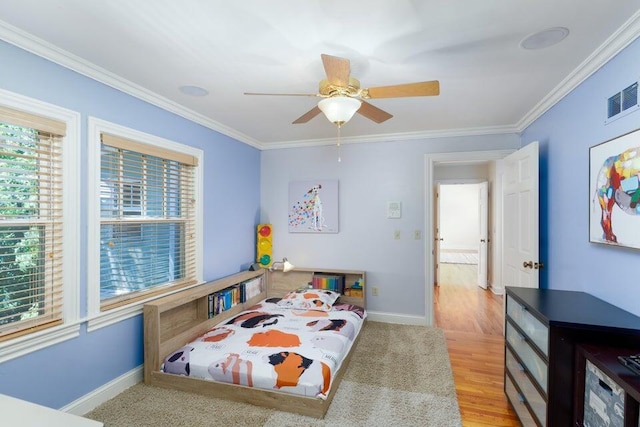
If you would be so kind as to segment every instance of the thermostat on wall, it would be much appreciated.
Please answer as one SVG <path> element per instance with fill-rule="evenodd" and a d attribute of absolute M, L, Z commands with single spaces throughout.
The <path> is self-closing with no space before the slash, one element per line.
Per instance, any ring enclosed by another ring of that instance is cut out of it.
<path fill-rule="evenodd" d="M 395 201 L 390 201 L 388 202 L 387 203 L 387 218 L 392 219 L 402 218 L 401 217 L 401 213 L 402 209 L 401 206 L 401 202 Z"/>

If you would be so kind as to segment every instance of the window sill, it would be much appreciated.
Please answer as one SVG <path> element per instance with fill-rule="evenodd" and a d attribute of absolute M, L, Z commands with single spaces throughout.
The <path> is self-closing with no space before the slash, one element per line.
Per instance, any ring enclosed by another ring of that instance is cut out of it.
<path fill-rule="evenodd" d="M 80 324 L 76 322 L 66 325 L 62 325 L 51 328 L 35 333 L 23 336 L 6 342 L 0 343 L 0 363 L 23 356 L 28 354 L 65 341 L 76 338 L 80 335 Z"/>
<path fill-rule="evenodd" d="M 100 313 L 92 317 L 87 324 L 87 332 L 91 332 L 114 324 L 127 319 L 143 314 L 143 306 L 146 301 L 145 301 Z"/>
<path fill-rule="evenodd" d="M 143 307 L 145 303 L 160 298 L 198 286 L 205 282 L 199 281 L 192 285 L 177 289 L 139 301 L 135 303 L 95 314 L 87 321 L 87 332 L 91 332 L 117 323 L 132 317 L 143 314 Z"/>

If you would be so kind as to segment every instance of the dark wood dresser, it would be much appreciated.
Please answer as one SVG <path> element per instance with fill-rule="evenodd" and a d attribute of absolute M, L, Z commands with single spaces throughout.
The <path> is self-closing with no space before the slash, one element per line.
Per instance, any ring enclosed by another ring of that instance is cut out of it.
<path fill-rule="evenodd" d="M 640 317 L 634 315 L 584 292 L 506 287 L 505 339 L 505 393 L 524 426 L 565 427 L 575 425 L 577 418 L 575 410 L 583 396 L 577 396 L 576 384 L 578 380 L 579 358 L 578 345 L 587 344 L 614 347 L 640 348 Z"/>

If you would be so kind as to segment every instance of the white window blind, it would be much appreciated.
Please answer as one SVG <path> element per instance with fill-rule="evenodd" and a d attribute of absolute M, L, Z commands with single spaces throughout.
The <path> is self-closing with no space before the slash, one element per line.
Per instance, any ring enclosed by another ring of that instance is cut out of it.
<path fill-rule="evenodd" d="M 197 159 L 188 155 L 126 139 L 118 136 L 101 133 L 100 202 L 100 291 L 101 311 L 148 297 L 155 292 L 164 292 L 168 286 L 181 287 L 196 283 L 195 188 L 195 170 Z"/>
<path fill-rule="evenodd" d="M 5 107 L 0 107 L 0 341 L 62 323 L 63 319 L 63 267 L 62 263 L 63 245 L 62 170 L 62 141 L 66 131 L 64 123 Z"/>

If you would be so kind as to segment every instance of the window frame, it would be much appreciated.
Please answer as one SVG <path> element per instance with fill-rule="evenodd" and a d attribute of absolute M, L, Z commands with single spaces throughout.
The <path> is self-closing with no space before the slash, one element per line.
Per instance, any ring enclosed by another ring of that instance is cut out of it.
<path fill-rule="evenodd" d="M 64 266 L 63 273 L 63 293 L 62 324 L 33 332 L 0 342 L 0 363 L 22 356 L 79 336 L 80 332 L 80 253 L 79 249 L 80 233 L 80 187 L 81 183 L 80 152 L 81 114 L 52 104 L 5 90 L 0 89 L 0 104 L 9 108 L 20 110 L 36 115 L 64 122 L 66 126 L 66 134 L 63 140 L 62 170 L 63 176 L 63 208 L 65 212 L 63 222 L 63 242 L 62 261 Z"/>
<path fill-rule="evenodd" d="M 87 254 L 87 292 L 88 332 L 122 321 L 122 320 L 141 314 L 144 303 L 179 290 L 175 288 L 169 288 L 161 295 L 155 295 L 110 309 L 101 312 L 100 289 L 100 232 L 101 218 L 100 207 L 101 135 L 104 133 L 124 138 L 144 144 L 190 155 L 198 159 L 198 164 L 195 168 L 195 191 L 196 195 L 195 218 L 196 245 L 195 249 L 196 275 L 196 285 L 203 283 L 203 161 L 204 154 L 202 150 L 197 148 L 166 139 L 93 117 L 88 117 L 87 141 L 87 183 L 87 227 L 88 231 Z"/>

